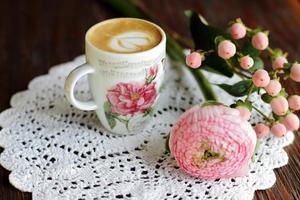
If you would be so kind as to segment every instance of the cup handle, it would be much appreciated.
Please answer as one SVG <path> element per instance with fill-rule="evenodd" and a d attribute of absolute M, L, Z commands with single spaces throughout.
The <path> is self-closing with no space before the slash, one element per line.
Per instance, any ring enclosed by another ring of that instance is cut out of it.
<path fill-rule="evenodd" d="M 84 63 L 73 70 L 68 76 L 65 82 L 64 88 L 64 92 L 66 97 L 71 104 L 75 107 L 79 109 L 88 111 L 97 109 L 97 106 L 95 102 L 91 100 L 92 101 L 86 101 L 84 102 L 76 99 L 74 95 L 74 89 L 77 81 L 84 76 L 88 74 L 91 74 L 95 72 L 95 71 L 96 70 L 86 63 Z"/>

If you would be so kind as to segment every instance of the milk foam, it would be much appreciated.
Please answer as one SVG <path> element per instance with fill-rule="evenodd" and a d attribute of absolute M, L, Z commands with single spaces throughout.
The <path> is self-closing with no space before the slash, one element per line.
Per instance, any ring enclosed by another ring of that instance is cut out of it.
<path fill-rule="evenodd" d="M 134 52 L 139 51 L 143 49 L 151 43 L 151 39 L 150 38 L 146 33 L 142 32 L 126 32 L 112 37 L 110 44 L 110 48 L 116 51 L 121 52 Z"/>
<path fill-rule="evenodd" d="M 120 18 L 122 19 L 117 19 L 109 20 L 92 28 L 88 33 L 88 39 L 95 47 L 100 49 L 106 51 L 117 53 L 133 53 L 145 51 L 150 49 L 154 47 L 160 43 L 162 36 L 160 32 L 156 27 L 149 23 L 145 21 L 134 19 Z"/>

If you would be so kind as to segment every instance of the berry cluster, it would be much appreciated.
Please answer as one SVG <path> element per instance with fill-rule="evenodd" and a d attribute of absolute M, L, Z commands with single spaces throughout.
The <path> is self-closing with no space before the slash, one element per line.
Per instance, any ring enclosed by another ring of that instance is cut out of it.
<path fill-rule="evenodd" d="M 212 52 L 216 52 L 218 56 L 225 60 L 232 67 L 232 71 L 235 72 L 243 78 L 251 81 L 251 85 L 248 90 L 244 100 L 239 100 L 231 106 L 239 110 L 241 118 L 245 120 L 249 120 L 251 115 L 251 110 L 254 109 L 264 117 L 264 122 L 260 123 L 255 126 L 255 131 L 259 139 L 267 135 L 270 131 L 274 136 L 281 137 L 288 131 L 296 131 L 299 127 L 299 119 L 294 112 L 300 109 L 300 96 L 287 94 L 281 84 L 279 80 L 289 78 L 297 82 L 300 82 L 300 64 L 296 62 L 290 64 L 287 58 L 287 53 L 283 53 L 280 49 L 273 49 L 269 47 L 268 31 L 264 31 L 260 28 L 254 29 L 247 28 L 240 19 L 236 19 L 235 21 L 230 23 L 230 34 L 231 38 L 225 38 L 221 36 L 216 37 L 216 48 L 208 51 L 196 50 L 194 51 L 186 57 L 186 64 L 193 69 L 199 68 L 207 56 Z M 251 55 L 243 54 L 243 49 L 238 46 L 241 39 L 243 38 L 251 43 L 251 47 L 260 53 L 265 49 L 272 63 L 272 70 L 268 72 L 262 68 L 254 68 L 255 60 Z M 249 96 L 254 92 L 256 92 L 260 95 L 264 102 L 269 103 L 272 109 L 272 115 L 267 116 L 252 104 L 254 103 L 249 100 Z M 231 60 L 235 57 L 239 63 L 235 64 Z"/>

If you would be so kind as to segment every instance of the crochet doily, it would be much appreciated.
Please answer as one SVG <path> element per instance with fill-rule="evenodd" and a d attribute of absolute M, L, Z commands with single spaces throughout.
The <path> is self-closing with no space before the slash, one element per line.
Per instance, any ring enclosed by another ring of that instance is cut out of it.
<path fill-rule="evenodd" d="M 178 117 L 191 106 L 203 102 L 203 97 L 194 80 L 185 70 L 181 71 L 168 65 L 165 79 L 158 106 L 152 119 L 144 130 L 135 135 L 123 136 L 108 133 L 100 124 L 94 112 L 87 112 L 79 110 L 71 106 L 64 97 L 63 88 L 65 78 L 72 69 L 85 61 L 84 56 L 80 56 L 73 61 L 53 67 L 47 75 L 39 76 L 30 82 L 28 90 L 15 94 L 11 100 L 11 108 L 1 113 L 0 122 L 2 129 L 0 133 L 0 144 L 4 149 L 0 156 L 0 162 L 6 169 L 10 170 L 9 181 L 17 188 L 23 191 L 32 192 L 33 200 L 82 199 L 145 199 L 149 200 L 166 199 L 219 199 L 223 200 L 236 199 L 252 199 L 255 190 L 270 188 L 275 183 L 276 179 L 273 169 L 288 164 L 288 156 L 282 148 L 293 141 L 294 135 L 290 132 L 282 138 L 275 138 L 270 136 L 262 140 L 259 149 L 253 158 L 248 175 L 244 177 L 226 180 L 203 181 L 186 174 L 178 168 L 173 157 L 164 152 L 167 135 Z M 77 85 L 76 95 L 81 99 L 86 99 L 90 98 L 87 81 L 82 79 Z M 228 82 L 234 82 L 239 78 L 227 79 L 218 75 L 206 73 L 211 83 Z M 226 103 L 231 103 L 234 99 L 218 88 L 214 87 L 220 100 Z M 261 107 L 264 112 L 269 113 L 270 109 L 254 96 L 257 106 Z M 259 119 L 258 115 L 254 115 L 251 120 L 253 124 Z"/>

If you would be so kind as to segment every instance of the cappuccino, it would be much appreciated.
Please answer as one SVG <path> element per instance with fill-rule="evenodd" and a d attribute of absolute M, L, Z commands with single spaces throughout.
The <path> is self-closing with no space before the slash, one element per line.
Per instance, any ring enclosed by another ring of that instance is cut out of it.
<path fill-rule="evenodd" d="M 162 35 L 159 29 L 155 27 L 152 23 L 142 20 L 130 18 L 118 18 L 116 19 L 108 20 L 93 27 L 88 31 L 87 36 L 87 40 L 94 46 L 99 49 L 110 52 L 117 53 L 127 53 L 125 54 L 141 52 L 148 50 L 158 45 L 162 39 Z"/>

